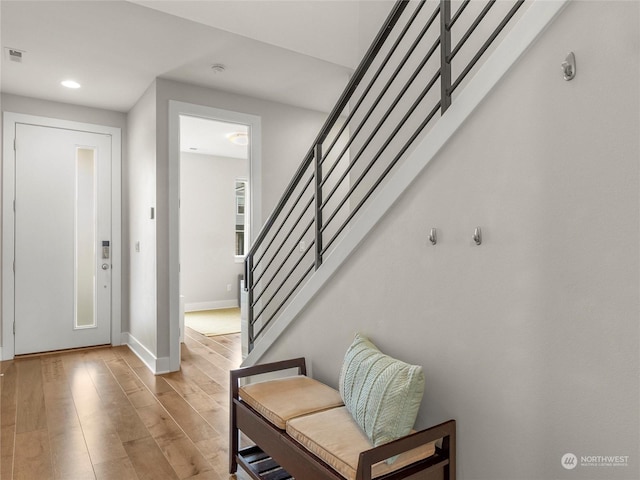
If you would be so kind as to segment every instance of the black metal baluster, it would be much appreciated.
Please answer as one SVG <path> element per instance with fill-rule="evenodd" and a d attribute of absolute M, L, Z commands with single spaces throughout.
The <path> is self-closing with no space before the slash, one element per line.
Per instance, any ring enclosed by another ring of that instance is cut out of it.
<path fill-rule="evenodd" d="M 450 61 L 451 47 L 451 33 L 450 29 L 451 17 L 451 4 L 450 0 L 440 0 L 440 38 L 441 60 L 441 67 L 440 69 L 441 75 L 440 79 L 441 83 L 441 114 L 444 114 L 451 104 L 451 65 Z"/>
<path fill-rule="evenodd" d="M 315 147 L 314 159 L 315 209 L 315 271 L 322 265 L 322 254 L 323 250 L 322 241 L 322 229 L 323 225 L 322 218 L 322 170 L 322 145 L 317 143 Z"/>
<path fill-rule="evenodd" d="M 247 293 L 248 323 L 248 337 L 249 341 L 248 348 L 250 352 L 253 349 L 254 339 L 254 318 L 253 297 L 254 293 L 253 276 L 253 256 L 250 252 L 245 259 L 245 288 Z"/>
<path fill-rule="evenodd" d="M 452 61 L 471 37 L 481 23 L 486 23 L 487 14 L 497 0 L 489 0 L 476 18 L 465 18 L 471 25 L 462 35 L 458 35 L 458 21 L 472 1 L 462 0 L 461 6 L 452 14 L 451 0 L 438 0 L 429 19 L 418 20 L 420 9 L 427 1 L 421 0 L 416 10 L 401 15 L 410 0 L 399 0 L 335 106 L 282 198 L 258 235 L 245 260 L 245 273 L 248 307 L 249 350 L 253 349 L 255 342 L 310 277 L 322 264 L 324 255 L 409 149 L 429 123 L 452 105 L 452 95 L 509 22 L 524 0 L 513 0 L 514 5 L 469 62 L 461 66 L 462 73 L 452 79 Z M 392 132 L 379 147 L 376 142 L 383 133 L 381 129 L 432 55 L 436 55 L 439 46 L 440 50 L 440 65 L 432 65 L 434 71 L 425 73 L 431 77 L 408 109 L 397 113 L 403 117 L 397 120 Z M 323 192 L 323 187 L 329 187 L 328 179 L 379 102 L 387 109 L 358 152 L 350 158 L 347 167 L 333 187 Z M 389 154 L 392 158 L 381 173 L 372 178 L 372 184 L 355 206 L 350 206 L 347 218 L 334 228 L 331 236 L 327 229 L 343 205 L 350 200 L 366 175 L 373 175 L 373 166 L 384 154 Z M 379 149 L 366 155 L 369 163 L 357 179 L 350 179 L 348 191 L 333 211 L 324 208 L 370 143 Z M 398 147 L 392 141 L 409 127 L 406 123 L 433 88 L 433 106 L 407 141 Z M 397 93 L 391 89 L 398 75 L 411 73 L 404 64 L 415 64 L 407 61 L 415 49 L 428 47 L 422 45 L 423 36 L 433 42 L 406 84 Z M 322 155 L 328 156 L 347 128 L 351 128 L 346 143 L 333 166 L 328 163 L 324 172 Z M 375 72 L 355 105 L 351 105 L 360 82 L 368 78 L 368 70 L 375 65 Z M 370 109 L 356 129 L 348 125 L 361 104 Z M 412 42 L 400 53 L 405 53 L 396 66 L 390 62 L 403 42 Z M 337 135 L 331 141 L 330 132 L 342 115 L 348 115 Z M 313 239 L 300 256 L 294 255 L 303 240 L 309 237 L 314 226 Z M 380 76 L 382 69 L 396 67 L 388 79 Z M 375 92 L 374 83 L 386 81 L 380 92 Z M 454 38 L 462 37 L 456 45 L 452 45 L 452 31 L 456 23 Z M 440 31 L 435 22 L 440 15 Z M 436 89 L 440 80 L 440 100 Z M 391 45 L 390 49 L 384 44 L 388 39 Z M 378 55 L 384 60 L 375 60 Z"/>

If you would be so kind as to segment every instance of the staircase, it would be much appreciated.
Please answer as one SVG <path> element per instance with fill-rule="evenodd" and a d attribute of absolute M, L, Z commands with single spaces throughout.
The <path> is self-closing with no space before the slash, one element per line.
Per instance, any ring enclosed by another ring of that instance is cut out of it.
<path fill-rule="evenodd" d="M 275 208 L 255 240 L 245 260 L 245 293 L 243 297 L 243 315 L 246 319 L 248 355 L 244 364 L 255 363 L 337 270 L 416 176 L 429 162 L 516 60 L 563 7 L 567 1 L 529 1 L 520 0 L 488 1 L 400 1 L 395 5 Z"/>

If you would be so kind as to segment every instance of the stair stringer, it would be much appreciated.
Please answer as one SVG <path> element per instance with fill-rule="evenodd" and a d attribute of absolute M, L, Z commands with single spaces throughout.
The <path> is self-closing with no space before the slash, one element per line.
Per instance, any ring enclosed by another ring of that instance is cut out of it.
<path fill-rule="evenodd" d="M 544 31 L 570 0 L 537 0 L 531 5 L 469 82 L 446 112 L 403 162 L 391 175 L 387 182 L 372 197 L 350 226 L 348 231 L 330 255 L 323 260 L 323 264 L 312 276 L 254 346 L 253 350 L 245 357 L 242 366 L 255 365 L 321 289 L 326 282 L 330 280 L 368 234 L 442 148 L 506 73 Z"/>

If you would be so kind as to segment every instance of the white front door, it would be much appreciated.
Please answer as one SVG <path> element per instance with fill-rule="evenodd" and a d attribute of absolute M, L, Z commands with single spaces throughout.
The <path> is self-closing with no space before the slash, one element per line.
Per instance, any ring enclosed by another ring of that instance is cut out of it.
<path fill-rule="evenodd" d="M 15 355 L 111 343 L 111 177 L 111 136 L 39 125 L 16 123 L 15 178 Z"/>

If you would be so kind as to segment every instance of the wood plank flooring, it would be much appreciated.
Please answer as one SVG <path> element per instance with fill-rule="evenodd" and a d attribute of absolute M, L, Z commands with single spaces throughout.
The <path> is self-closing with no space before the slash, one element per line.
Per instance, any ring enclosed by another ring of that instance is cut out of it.
<path fill-rule="evenodd" d="M 1 480 L 111 480 L 184 480 L 218 480 L 231 478 L 228 473 L 229 371 L 241 363 L 240 334 L 234 334 L 208 338 L 188 328 L 182 350 L 182 368 L 180 372 L 155 377 L 127 347 L 101 348 L 28 357 L 0 363 L 0 467 Z M 239 473 L 238 479 L 248 478 Z"/>

